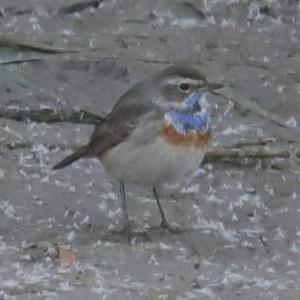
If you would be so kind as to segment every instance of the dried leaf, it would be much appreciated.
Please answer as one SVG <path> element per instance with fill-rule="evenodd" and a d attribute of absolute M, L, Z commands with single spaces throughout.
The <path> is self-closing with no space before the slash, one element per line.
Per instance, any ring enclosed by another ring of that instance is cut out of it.
<path fill-rule="evenodd" d="M 57 257 L 61 264 L 74 265 L 77 260 L 76 253 L 73 251 L 72 250 L 59 247 L 57 247 Z"/>

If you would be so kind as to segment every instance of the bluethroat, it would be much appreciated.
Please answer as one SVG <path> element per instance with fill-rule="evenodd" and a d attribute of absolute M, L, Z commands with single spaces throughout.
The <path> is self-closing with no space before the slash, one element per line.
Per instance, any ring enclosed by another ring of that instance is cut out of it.
<path fill-rule="evenodd" d="M 97 157 L 102 163 L 107 172 L 118 180 L 125 224 L 125 231 L 129 237 L 131 231 L 127 208 L 125 189 L 125 184 L 134 184 L 152 188 L 153 193 L 161 216 L 161 227 L 170 228 L 168 224 L 158 195 L 157 188 L 166 183 L 176 182 L 184 178 L 197 169 L 202 162 L 206 152 L 207 146 L 211 138 L 210 125 L 210 117 L 205 99 L 207 92 L 221 88 L 221 84 L 209 83 L 205 77 L 194 68 L 176 65 L 172 65 L 157 73 L 145 80 L 136 84 L 131 88 L 119 99 L 101 125 L 96 127 L 91 137 L 90 142 L 57 164 L 52 168 L 57 169 L 66 167 L 78 159 L 92 157 Z"/>

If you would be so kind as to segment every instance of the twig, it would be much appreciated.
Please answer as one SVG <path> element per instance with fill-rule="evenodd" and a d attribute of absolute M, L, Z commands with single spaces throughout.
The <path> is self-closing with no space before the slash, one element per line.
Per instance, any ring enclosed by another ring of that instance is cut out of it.
<path fill-rule="evenodd" d="M 261 243 L 268 254 L 270 253 L 270 250 L 269 245 L 265 240 L 262 235 L 259 235 L 259 240 L 260 238 Z"/>
<path fill-rule="evenodd" d="M 16 59 L 4 61 L 0 61 L 0 65 L 18 64 L 29 62 L 35 62 L 44 60 L 46 58 L 26 58 L 22 59 Z"/>
<path fill-rule="evenodd" d="M 0 47 L 7 48 L 14 48 L 25 51 L 33 51 L 51 54 L 66 53 L 78 52 L 80 50 L 71 49 L 67 49 L 38 44 L 34 43 L 30 43 L 16 38 L 6 37 L 2 35 L 0 35 Z"/>
<path fill-rule="evenodd" d="M 261 139 L 257 140 L 259 141 L 237 141 L 237 142 L 233 144 L 228 146 L 224 146 L 224 148 L 240 148 L 254 146 L 265 146 L 269 144 L 272 144 L 276 142 L 276 140 L 277 139 L 269 137 L 271 138 Z"/>
<path fill-rule="evenodd" d="M 58 11 L 58 13 L 65 14 L 69 14 L 78 13 L 86 9 L 91 8 L 98 8 L 99 6 L 104 0 L 91 0 L 89 1 L 84 1 L 73 4 L 66 6 L 61 7 Z"/>
<path fill-rule="evenodd" d="M 214 148 L 209 150 L 206 156 L 206 160 L 211 161 L 226 159 L 238 159 L 253 158 L 257 159 L 270 158 L 290 158 L 294 155 L 300 156 L 300 149 L 293 149 L 286 147 L 279 147 L 275 148 L 263 147 L 253 147 L 248 149 L 230 148 L 232 149 L 224 148 Z"/>
<path fill-rule="evenodd" d="M 27 285 L 18 285 L 11 287 L 4 287 L 3 290 L 10 295 L 32 295 L 40 293 L 47 291 L 50 292 L 54 292 L 56 291 L 55 288 L 50 288 L 49 286 L 43 285 L 33 284 L 29 284 Z"/>
<path fill-rule="evenodd" d="M 172 62 L 168 60 L 152 59 L 141 58 L 137 58 L 137 60 L 141 62 L 155 64 L 170 65 Z"/>
<path fill-rule="evenodd" d="M 10 150 L 14 150 L 30 148 L 33 146 L 33 143 L 28 141 L 24 142 L 20 142 L 6 143 L 1 144 L 1 146 Z"/>
<path fill-rule="evenodd" d="M 290 130 L 292 130 L 297 133 L 300 134 L 300 128 L 298 127 L 293 127 L 288 125 L 284 120 L 262 108 L 257 104 L 249 100 L 243 98 L 237 91 L 233 91 L 232 89 L 228 88 L 227 88 L 225 93 L 223 92 L 217 93 L 221 96 L 227 100 L 230 100 L 246 109 L 247 109 L 267 119 L 268 119 L 275 124 L 281 127 L 287 128 Z"/>
<path fill-rule="evenodd" d="M 0 117 L 17 121 L 28 121 L 53 123 L 58 122 L 67 122 L 87 124 L 99 124 L 103 122 L 103 117 L 96 115 L 92 113 L 80 110 L 81 111 L 73 111 L 69 113 L 64 111 L 58 111 L 50 109 L 32 110 L 22 110 L 14 108 L 4 107 L 6 106 L 0 106 Z"/>
<path fill-rule="evenodd" d="M 265 70 L 270 70 L 270 67 L 268 66 L 264 63 L 259 61 L 253 60 L 248 60 L 240 63 L 232 62 L 227 62 L 226 65 L 232 68 L 237 67 L 241 67 L 239 66 L 245 65 L 253 68 L 257 68 Z"/>

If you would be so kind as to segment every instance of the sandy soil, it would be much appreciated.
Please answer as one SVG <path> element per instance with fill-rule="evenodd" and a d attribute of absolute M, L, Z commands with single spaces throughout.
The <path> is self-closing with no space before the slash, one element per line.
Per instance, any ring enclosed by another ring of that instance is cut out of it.
<path fill-rule="evenodd" d="M 69 153 L 74 145 L 85 143 L 93 130 L 92 126 L 64 122 L 55 124 L 18 122 L 1 118 L 0 126 L 0 299 L 228 299 L 300 299 L 300 239 L 299 166 L 295 160 L 250 161 L 246 164 L 205 164 L 201 173 L 184 186 L 169 187 L 161 191 L 168 220 L 184 229 L 181 233 L 174 234 L 158 229 L 159 217 L 155 202 L 149 191 L 134 187 L 129 190 L 129 210 L 135 229 L 148 233 L 149 241 L 138 241 L 133 245 L 128 245 L 124 236 L 113 232 L 123 226 L 119 200 L 111 180 L 97 160 L 80 161 L 73 166 L 57 172 L 51 170 L 52 165 Z M 297 0 L 269 1 L 190 1 L 190 6 L 183 1 L 125 0 L 84 1 L 75 6 L 76 0 L 0 0 L 1 34 L 31 43 L 77 51 L 68 53 L 50 54 L 0 47 L 0 104 L 9 107 L 34 109 L 49 108 L 67 111 L 82 109 L 102 115 L 108 112 L 120 95 L 135 82 L 173 62 L 183 61 L 200 69 L 211 80 L 222 82 L 237 96 L 255 102 L 265 109 L 279 116 L 292 126 L 297 126 L 300 119 L 299 93 L 300 49 L 299 39 L 300 25 L 300 7 Z M 293 131 L 277 126 L 266 119 L 234 106 L 222 97 L 210 95 L 209 99 L 213 108 L 214 145 L 225 146 L 241 141 L 252 142 L 272 138 L 274 146 L 296 144 L 299 138 Z M 70 250 L 69 255 L 75 253 L 74 265 L 62 263 L 69 258 L 56 258 L 57 248 Z M 39 59 L 35 61 L 16 64 L 12 62 L 21 59 Z M 12 147 L 17 143 L 24 143 L 27 147 Z"/>

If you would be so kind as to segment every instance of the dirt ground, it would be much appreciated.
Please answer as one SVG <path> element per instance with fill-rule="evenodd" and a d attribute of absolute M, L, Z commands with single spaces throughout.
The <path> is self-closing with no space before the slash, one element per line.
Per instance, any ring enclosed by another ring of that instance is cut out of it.
<path fill-rule="evenodd" d="M 175 235 L 158 228 L 159 216 L 155 202 L 149 191 L 136 187 L 129 187 L 129 211 L 135 230 L 147 232 L 148 241 L 137 240 L 133 245 L 128 245 L 124 236 L 114 231 L 122 227 L 120 204 L 113 182 L 97 160 L 85 160 L 59 171 L 52 171 L 52 166 L 71 151 L 74 146 L 85 143 L 94 126 L 66 122 L 50 123 L 19 122 L 2 117 L 0 124 L 0 299 L 108 299 L 177 299 L 250 299 L 300 299 L 300 169 L 297 157 L 291 159 L 247 160 L 242 163 L 205 163 L 197 176 L 184 185 L 170 186 L 160 191 L 168 221 L 184 230 Z M 212 81 L 222 82 L 234 97 L 246 99 L 283 119 L 290 127 L 297 127 L 300 119 L 300 35 L 300 4 L 295 0 L 249 1 L 237 0 L 185 1 L 163 0 L 102 0 L 97 1 L 77 0 L 0 0 L 0 21 L 1 35 L 37 45 L 69 51 L 53 54 L 21 48 L 0 47 L 0 104 L 10 109 L 40 109 L 47 108 L 69 112 L 80 109 L 103 115 L 108 112 L 117 99 L 134 83 L 173 62 L 184 62 L 198 68 Z M 234 102 L 215 95 L 210 95 L 214 136 L 213 146 L 224 147 L 240 142 L 249 143 L 268 141 L 270 147 L 297 145 L 299 136 L 293 129 L 284 128 L 241 107 L 233 107 Z M 62 254 L 57 258 L 58 248 Z"/>

